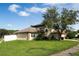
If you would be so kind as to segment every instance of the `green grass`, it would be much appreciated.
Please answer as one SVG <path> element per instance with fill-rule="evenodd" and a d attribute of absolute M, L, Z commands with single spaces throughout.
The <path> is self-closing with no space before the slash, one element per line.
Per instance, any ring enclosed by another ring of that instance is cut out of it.
<path fill-rule="evenodd" d="M 52 54 L 65 50 L 74 46 L 78 44 L 78 42 L 68 41 L 25 41 L 21 40 L 18 40 L 14 41 L 4 42 L 0 44 L 0 56 L 42 56 L 43 54 L 43 56 Z"/>

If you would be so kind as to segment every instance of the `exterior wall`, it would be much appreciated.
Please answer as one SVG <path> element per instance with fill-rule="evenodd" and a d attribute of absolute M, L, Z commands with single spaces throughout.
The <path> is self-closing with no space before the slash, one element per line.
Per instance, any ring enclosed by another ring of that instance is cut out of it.
<path fill-rule="evenodd" d="M 52 33 L 48 36 L 53 39 L 58 39 L 59 37 L 57 33 Z"/>
<path fill-rule="evenodd" d="M 67 35 L 68 34 L 62 34 L 61 36 L 65 41 L 65 39 Z"/>
<path fill-rule="evenodd" d="M 38 36 L 38 34 L 36 33 L 21 33 L 17 34 L 18 41 L 19 40 L 32 40 Z"/>
<path fill-rule="evenodd" d="M 31 33 L 31 39 L 30 40 L 36 39 L 35 38 L 39 35 L 37 33 Z"/>
<path fill-rule="evenodd" d="M 18 39 L 23 40 L 27 40 L 27 33 L 18 33 L 20 34 L 16 34 Z"/>
<path fill-rule="evenodd" d="M 31 37 L 31 33 L 28 33 L 27 38 L 28 40 L 32 40 Z"/>

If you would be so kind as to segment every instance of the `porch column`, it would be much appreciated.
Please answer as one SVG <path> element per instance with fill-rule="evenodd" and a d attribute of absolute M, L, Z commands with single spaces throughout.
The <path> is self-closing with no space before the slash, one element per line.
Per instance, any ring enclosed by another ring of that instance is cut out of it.
<path fill-rule="evenodd" d="M 31 33 L 28 33 L 28 38 L 26 39 L 31 40 Z"/>

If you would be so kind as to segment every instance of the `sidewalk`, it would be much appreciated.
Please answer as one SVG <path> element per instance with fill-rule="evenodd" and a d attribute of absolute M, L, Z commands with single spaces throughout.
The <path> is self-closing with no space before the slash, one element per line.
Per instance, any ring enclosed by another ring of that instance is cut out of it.
<path fill-rule="evenodd" d="M 61 52 L 55 54 L 49 55 L 52 56 L 73 56 L 73 53 L 77 52 L 78 50 L 79 52 L 79 43 L 78 45 L 74 47 Z"/>

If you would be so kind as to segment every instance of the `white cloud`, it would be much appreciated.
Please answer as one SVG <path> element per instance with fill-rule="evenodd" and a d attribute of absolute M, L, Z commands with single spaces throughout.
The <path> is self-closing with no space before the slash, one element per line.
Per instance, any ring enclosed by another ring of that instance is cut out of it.
<path fill-rule="evenodd" d="M 29 16 L 30 14 L 25 11 L 21 11 L 17 8 L 21 8 L 21 6 L 16 4 L 13 4 L 9 6 L 8 10 L 13 12 L 20 16 Z M 9 23 L 8 26 L 10 26 Z"/>
<path fill-rule="evenodd" d="M 53 6 L 57 3 L 45 3 L 42 5 L 49 6 Z"/>
<path fill-rule="evenodd" d="M 42 8 L 36 7 L 32 7 L 27 9 L 26 7 L 26 11 L 32 12 L 35 13 L 39 12 L 43 13 L 46 12 L 47 8 Z"/>
<path fill-rule="evenodd" d="M 12 27 L 14 25 L 10 24 L 7 24 L 8 27 Z"/>
<path fill-rule="evenodd" d="M 20 6 L 16 4 L 13 4 L 9 6 L 8 10 L 12 11 L 13 12 L 17 12 L 18 11 L 17 8 L 22 8 Z"/>
<path fill-rule="evenodd" d="M 29 16 L 30 14 L 24 11 L 21 11 L 17 13 L 19 16 Z"/>

